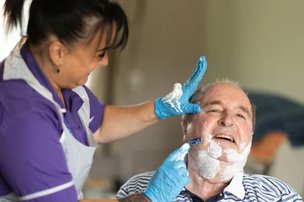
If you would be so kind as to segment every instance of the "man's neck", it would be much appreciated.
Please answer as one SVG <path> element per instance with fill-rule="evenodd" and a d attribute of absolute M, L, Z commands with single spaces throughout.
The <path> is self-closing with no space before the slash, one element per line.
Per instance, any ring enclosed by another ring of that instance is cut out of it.
<path fill-rule="evenodd" d="M 207 179 L 203 178 L 194 171 L 193 170 L 189 170 L 190 176 L 189 174 L 190 180 L 190 182 L 187 186 L 186 184 L 186 189 L 193 193 L 194 194 L 200 197 L 201 199 L 206 200 L 213 196 L 214 196 L 222 192 L 224 189 L 229 183 L 230 182 L 224 183 L 220 181 L 215 178 L 211 179 Z"/>

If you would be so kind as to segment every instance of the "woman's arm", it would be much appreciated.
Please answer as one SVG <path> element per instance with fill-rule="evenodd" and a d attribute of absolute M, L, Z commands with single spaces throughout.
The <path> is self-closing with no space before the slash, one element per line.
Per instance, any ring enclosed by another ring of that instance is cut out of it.
<path fill-rule="evenodd" d="M 108 143 L 123 138 L 140 131 L 149 126 L 157 122 L 158 119 L 164 119 L 172 116 L 181 115 L 187 113 L 198 113 L 201 109 L 198 104 L 189 103 L 189 99 L 195 91 L 205 72 L 207 67 L 207 62 L 205 57 L 201 57 L 189 79 L 182 85 L 178 83 L 174 85 L 172 92 L 165 96 L 155 99 L 157 100 L 131 106 L 106 106 L 104 113 L 104 118 L 101 126 L 94 135 L 95 140 L 100 143 Z"/>
<path fill-rule="evenodd" d="M 158 119 L 154 112 L 154 101 L 150 101 L 145 103 L 129 106 L 106 106 L 104 113 L 104 118 L 101 126 L 97 132 L 93 134 L 95 139 L 98 143 L 106 143 L 110 142 L 127 137 L 128 136 L 144 129 L 153 124 L 157 122 Z"/>

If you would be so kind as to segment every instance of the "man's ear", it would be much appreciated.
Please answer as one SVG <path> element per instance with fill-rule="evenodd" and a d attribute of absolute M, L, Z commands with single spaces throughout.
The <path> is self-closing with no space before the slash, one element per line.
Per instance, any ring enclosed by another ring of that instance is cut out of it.
<path fill-rule="evenodd" d="M 63 62 L 64 53 L 65 47 L 59 40 L 52 40 L 49 45 L 49 56 L 52 63 L 57 67 L 59 67 Z"/>
<path fill-rule="evenodd" d="M 183 142 L 187 142 L 188 137 L 187 139 L 187 134 L 188 130 L 187 132 L 188 124 L 188 123 L 185 117 L 183 115 L 182 117 L 181 126 L 183 134 Z"/>
<path fill-rule="evenodd" d="M 187 134 L 186 136 L 184 133 L 183 138 L 183 143 L 189 142 L 188 141 Z"/>
<path fill-rule="evenodd" d="M 182 116 L 181 126 L 183 134 L 184 135 L 188 134 L 187 133 L 187 126 L 188 124 L 184 116 Z"/>

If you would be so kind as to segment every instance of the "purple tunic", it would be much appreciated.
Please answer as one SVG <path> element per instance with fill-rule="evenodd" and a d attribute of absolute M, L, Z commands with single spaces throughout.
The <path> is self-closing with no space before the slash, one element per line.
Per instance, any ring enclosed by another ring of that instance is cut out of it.
<path fill-rule="evenodd" d="M 68 187 L 62 190 L 50 194 L 46 194 L 51 189 L 65 184 L 71 181 L 72 177 L 68 169 L 63 149 L 59 140 L 63 129 L 55 107 L 50 101 L 46 99 L 29 86 L 24 80 L 3 80 L 3 73 L 4 61 L 0 65 L 0 201 L 2 196 L 13 193 L 20 197 L 26 196 L 33 194 L 42 193 L 41 196 L 29 201 L 39 202 L 60 201 L 78 202 L 75 187 Z M 83 102 L 79 96 L 73 91 L 68 89 L 63 89 L 63 93 L 66 105 L 66 112 L 64 115 L 64 121 L 66 125 L 72 132 L 77 140 L 88 146 L 85 130 L 77 113 Z M 40 83 L 48 89 L 52 94 L 55 101 L 63 108 L 63 104 L 38 66 L 30 52 L 26 44 L 21 50 L 21 54 L 28 67 Z M 94 117 L 90 123 L 89 127 L 93 133 L 98 129 L 101 124 L 103 119 L 104 107 L 92 93 L 89 89 L 84 86 L 90 99 L 90 117 Z"/>

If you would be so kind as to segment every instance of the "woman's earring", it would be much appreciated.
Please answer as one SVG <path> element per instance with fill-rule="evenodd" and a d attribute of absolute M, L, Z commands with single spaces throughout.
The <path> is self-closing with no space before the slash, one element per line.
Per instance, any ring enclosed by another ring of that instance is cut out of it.
<path fill-rule="evenodd" d="M 59 74 L 60 73 L 61 63 L 58 63 L 56 66 L 56 73 Z"/>

